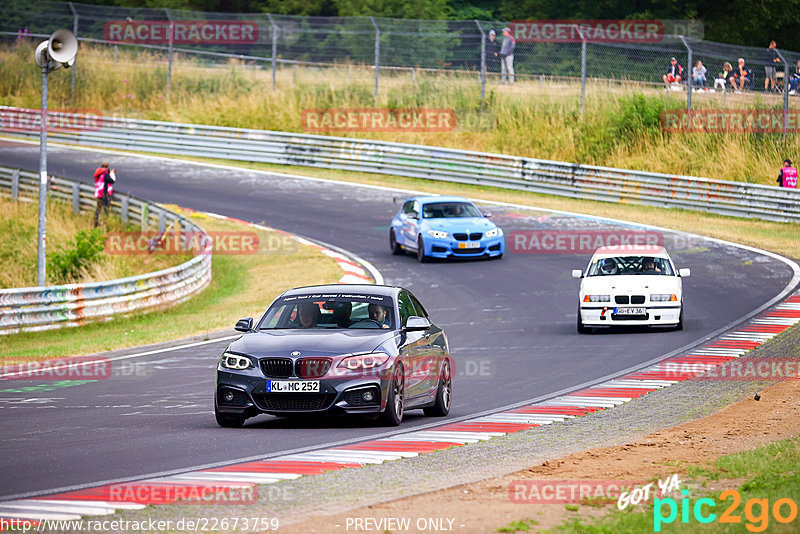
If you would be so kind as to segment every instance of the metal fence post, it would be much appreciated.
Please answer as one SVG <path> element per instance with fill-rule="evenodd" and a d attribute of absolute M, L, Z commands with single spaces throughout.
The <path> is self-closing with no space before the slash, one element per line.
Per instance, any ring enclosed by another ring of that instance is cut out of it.
<path fill-rule="evenodd" d="M 169 30 L 168 53 L 168 62 L 167 85 L 166 92 L 168 100 L 171 92 L 171 83 L 173 59 L 174 31 L 174 24 L 170 13 L 169 8 L 164 8 L 165 13 L 169 22 Z"/>
<path fill-rule="evenodd" d="M 585 97 L 586 75 L 586 65 L 587 45 L 587 41 L 585 36 L 578 25 L 573 25 L 578 32 L 581 38 L 581 91 L 580 112 L 582 116 L 585 109 Z"/>
<path fill-rule="evenodd" d="M 158 219 L 158 232 L 161 233 L 165 232 L 166 228 L 166 214 L 164 211 L 160 211 Z"/>
<path fill-rule="evenodd" d="M 19 181 L 20 169 L 13 169 L 11 176 L 11 197 L 12 201 L 17 201 L 19 196 Z"/>
<path fill-rule="evenodd" d="M 277 39 L 278 27 L 275 23 L 271 14 L 268 13 L 267 16 L 270 22 L 272 29 L 272 84 L 273 92 L 276 88 L 276 80 L 277 58 Z"/>
<path fill-rule="evenodd" d="M 77 39 L 78 36 L 78 31 L 79 17 L 75 8 L 74 7 L 72 2 L 68 2 L 69 6 L 74 18 L 73 27 L 73 33 Z M 77 65 L 73 64 L 71 70 L 71 96 L 74 97 L 76 84 L 76 66 Z"/>
<path fill-rule="evenodd" d="M 73 183 L 72 188 L 72 203 L 73 213 L 78 214 L 80 213 L 80 183 Z"/>
<path fill-rule="evenodd" d="M 788 119 L 789 97 L 789 66 L 783 54 L 776 48 L 776 52 L 781 60 L 784 64 L 784 77 L 783 100 L 784 121 L 783 122 L 783 138 L 787 137 L 788 129 Z"/>
<path fill-rule="evenodd" d="M 687 117 L 691 122 L 692 94 L 692 68 L 693 52 L 683 35 L 679 35 L 679 37 L 688 51 L 688 60 L 686 73 L 687 83 Z"/>
<path fill-rule="evenodd" d="M 128 223 L 129 213 L 129 196 L 122 196 L 121 201 L 121 207 L 120 209 L 121 221 L 124 226 Z"/>
<path fill-rule="evenodd" d="M 485 99 L 485 90 L 486 68 L 486 38 L 484 30 L 483 30 L 479 21 L 475 19 L 474 23 L 475 22 L 481 34 L 481 61 L 480 76 L 479 76 L 481 88 L 481 101 L 483 102 Z"/>
<path fill-rule="evenodd" d="M 380 31 L 379 27 L 372 16 L 369 16 L 370 20 L 375 28 L 375 73 L 374 96 L 375 105 L 377 105 L 378 100 L 379 82 L 380 53 Z"/>
<path fill-rule="evenodd" d="M 149 206 L 146 202 L 142 204 L 141 213 L 140 226 L 142 231 L 146 231 L 149 226 Z"/>

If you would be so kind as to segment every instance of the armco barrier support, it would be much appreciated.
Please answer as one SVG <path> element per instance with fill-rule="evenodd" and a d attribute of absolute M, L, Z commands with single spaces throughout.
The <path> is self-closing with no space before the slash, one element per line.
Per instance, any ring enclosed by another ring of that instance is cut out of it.
<path fill-rule="evenodd" d="M 193 258 L 177 266 L 151 273 L 103 282 L 42 287 L 17 288 L 0 290 L 0 335 L 26 331 L 35 331 L 82 325 L 90 321 L 103 320 L 137 311 L 144 311 L 174 305 L 187 299 L 205 288 L 211 282 L 211 242 L 209 237 Z M 204 230 L 189 220 L 173 212 L 133 197 L 116 194 L 110 208 L 118 214 L 123 206 L 129 221 L 139 221 L 144 228 L 154 219 L 173 223 L 177 220 L 184 231 L 207 235 Z M 48 194 L 52 198 L 59 198 L 85 210 L 92 210 L 95 205 L 93 186 L 55 177 L 51 177 Z M 17 180 L 20 198 L 35 198 L 39 180 L 35 173 L 0 166 L 0 193 L 11 192 L 13 183 Z"/>
<path fill-rule="evenodd" d="M 522 157 L 427 146 L 326 136 L 108 117 L 96 120 L 99 127 L 77 131 L 53 131 L 48 135 L 55 141 L 95 147 L 122 149 L 154 153 L 295 165 L 385 174 L 451 182 L 483 185 L 577 198 L 699 210 L 726 215 L 780 221 L 800 220 L 800 191 L 756 184 L 592 166 Z M 38 111 L 0 106 L 0 120 L 5 116 L 27 116 L 26 124 L 36 124 Z M 10 133 L 30 138 L 38 135 L 37 130 Z"/>

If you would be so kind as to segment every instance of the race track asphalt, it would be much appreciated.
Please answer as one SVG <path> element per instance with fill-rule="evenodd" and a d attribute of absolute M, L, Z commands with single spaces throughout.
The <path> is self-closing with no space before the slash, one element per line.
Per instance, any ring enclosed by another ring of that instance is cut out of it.
<path fill-rule="evenodd" d="M 570 277 L 570 269 L 585 267 L 589 254 L 518 254 L 509 249 L 502 260 L 419 263 L 411 256 L 391 256 L 388 246 L 388 223 L 407 194 L 340 183 L 282 177 L 248 170 L 215 168 L 176 161 L 156 160 L 50 146 L 49 173 L 90 183 L 93 170 L 105 159 L 117 169 L 119 191 L 151 200 L 258 222 L 340 247 L 368 260 L 380 270 L 388 284 L 406 286 L 418 296 L 436 322 L 447 331 L 456 365 L 452 418 L 504 406 L 568 388 L 635 366 L 695 342 L 743 317 L 778 294 L 792 278 L 792 271 L 784 262 L 753 252 L 703 239 L 688 239 L 678 234 L 665 234 L 665 241 L 678 267 L 690 267 L 693 275 L 684 281 L 686 314 L 684 331 L 617 331 L 582 337 L 575 332 L 578 282 Z M 339 418 L 293 420 L 263 416 L 250 420 L 244 429 L 220 429 L 212 414 L 216 361 L 228 342 L 220 341 L 197 347 L 175 350 L 128 360 L 111 379 L 43 391 L 34 381 L 0 381 L 0 474 L 0 499 L 64 487 L 134 477 L 347 440 L 360 439 L 388 430 L 364 421 Z M 487 206 L 504 231 L 543 229 L 628 229 L 595 219 L 505 206 Z M 38 145 L 0 142 L 0 164 L 32 170 L 38 169 Z M 432 421 L 411 411 L 398 432 Z"/>

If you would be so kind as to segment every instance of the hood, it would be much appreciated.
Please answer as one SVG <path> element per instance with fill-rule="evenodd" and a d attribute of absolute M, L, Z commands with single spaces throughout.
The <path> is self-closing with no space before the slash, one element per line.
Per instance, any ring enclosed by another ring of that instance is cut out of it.
<path fill-rule="evenodd" d="M 359 352 L 368 352 L 372 351 L 385 342 L 393 338 L 395 332 L 391 331 L 372 329 L 354 330 L 332 330 L 320 329 L 310 330 L 288 329 L 247 333 L 231 343 L 228 350 L 256 357 L 273 356 L 280 356 L 291 357 L 292 352 L 299 351 L 302 356 L 331 356 Z"/>
<path fill-rule="evenodd" d="M 459 217 L 455 218 L 440 218 L 423 220 L 427 229 L 440 230 L 451 232 L 465 232 L 468 230 L 471 232 L 479 231 L 484 232 L 497 226 L 493 222 L 483 217 Z"/>
<path fill-rule="evenodd" d="M 605 276 L 587 277 L 582 280 L 581 288 L 584 293 L 597 294 L 617 294 L 678 293 L 682 290 L 681 278 L 676 276 L 650 275 L 622 275 L 620 276 Z"/>

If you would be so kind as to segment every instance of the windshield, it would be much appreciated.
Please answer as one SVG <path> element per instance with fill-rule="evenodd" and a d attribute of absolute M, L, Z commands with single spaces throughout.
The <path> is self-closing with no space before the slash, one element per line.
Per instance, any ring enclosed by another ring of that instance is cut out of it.
<path fill-rule="evenodd" d="M 674 276 L 674 271 L 670 261 L 666 258 L 647 256 L 620 256 L 618 257 L 610 257 L 598 259 L 591 264 L 588 271 L 587 276 L 630 275 L 659 275 Z"/>
<path fill-rule="evenodd" d="M 267 311 L 258 326 L 258 330 L 290 329 L 394 329 L 393 301 L 389 296 L 372 295 L 340 294 L 315 294 L 288 296 L 278 299 Z"/>
<path fill-rule="evenodd" d="M 476 217 L 482 217 L 482 215 L 476 207 L 470 203 L 466 202 L 435 202 L 423 204 L 423 218 L 453 218 Z"/>

